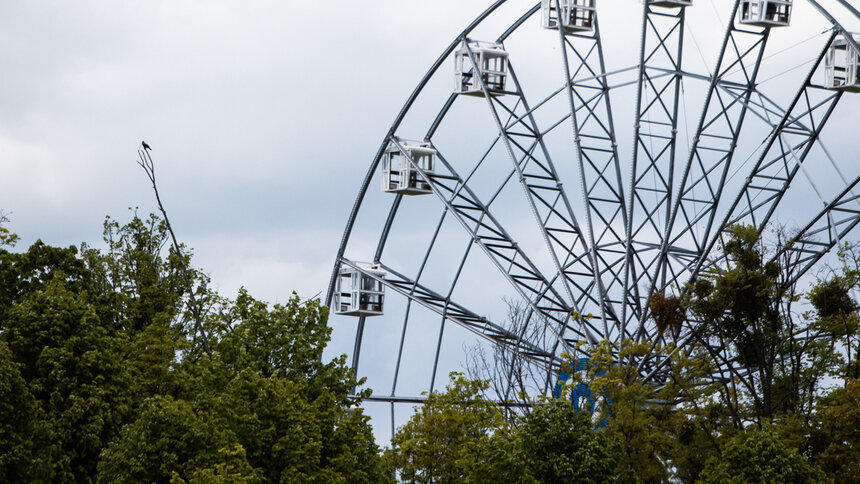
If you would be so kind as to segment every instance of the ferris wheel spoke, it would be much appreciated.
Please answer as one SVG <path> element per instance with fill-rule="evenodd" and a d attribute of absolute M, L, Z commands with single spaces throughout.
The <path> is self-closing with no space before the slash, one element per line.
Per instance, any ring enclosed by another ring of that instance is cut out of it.
<path fill-rule="evenodd" d="M 730 220 L 728 224 L 744 223 L 748 221 L 760 231 L 764 229 L 798 172 L 802 167 L 822 131 L 841 98 L 841 94 L 823 90 L 814 86 L 808 86 L 803 92 L 802 112 L 799 116 L 788 115 L 784 117 L 785 122 L 772 132 L 773 143 L 765 158 L 760 158 L 761 163 L 752 174 L 752 180 L 742 193 L 745 203 L 743 211 Z M 814 94 L 825 96 L 823 101 L 813 105 L 809 101 Z"/>
<path fill-rule="evenodd" d="M 705 254 L 709 254 L 715 246 L 725 228 L 737 224 L 750 224 L 761 232 L 765 228 L 812 149 L 842 96 L 842 92 L 829 90 L 812 82 L 815 73 L 823 60 L 829 46 L 835 37 L 835 32 L 830 37 L 809 72 L 802 86 L 797 92 L 788 108 L 775 125 L 743 187 L 726 214 L 718 231 L 711 235 L 706 248 L 692 272 L 692 278 L 696 276 L 707 262 Z"/>
<path fill-rule="evenodd" d="M 623 326 L 617 315 L 625 302 L 622 273 L 624 252 L 618 248 L 623 242 L 623 232 L 626 228 L 627 221 L 613 119 L 598 19 L 595 14 L 593 35 L 567 35 L 563 28 L 557 28 L 559 34 L 574 143 L 576 147 L 582 194 L 585 204 L 590 261 L 595 277 L 595 285 L 606 308 L 603 313 L 615 314 L 616 339 L 623 338 Z M 575 72 L 571 72 L 570 57 L 577 59 Z M 620 231 L 616 226 L 621 223 Z M 558 12 L 562 8 L 557 4 Z"/>
<path fill-rule="evenodd" d="M 510 59 L 506 59 L 507 70 L 515 90 L 505 93 L 508 102 L 490 92 L 488 86 L 482 83 L 483 92 L 492 118 L 516 172 L 529 206 L 536 220 L 557 273 L 562 274 L 563 286 L 575 312 L 582 313 L 585 308 L 582 302 L 589 301 L 597 304 L 605 328 L 599 334 L 608 334 L 607 320 L 615 316 L 601 302 L 605 299 L 590 290 L 589 285 L 599 284 L 590 259 L 582 259 L 579 254 L 589 254 L 589 250 L 566 193 L 560 180 L 532 111 L 520 85 Z M 482 80 L 485 76 L 481 65 L 477 60 L 468 40 L 463 43 L 476 76 Z M 512 122 L 504 124 L 500 113 L 508 115 Z M 525 112 L 519 113 L 518 108 Z"/>
<path fill-rule="evenodd" d="M 694 135 L 691 148 L 680 181 L 679 195 L 674 201 L 666 231 L 649 295 L 668 286 L 665 281 L 658 282 L 661 274 L 666 271 L 668 265 L 673 265 L 674 254 L 688 254 L 692 250 L 700 254 L 704 251 L 714 220 L 748 109 L 749 101 L 755 87 L 771 27 L 757 29 L 739 28 L 735 21 L 741 0 L 735 0 L 722 45 L 705 98 L 703 111 Z M 689 265 L 679 264 L 668 269 L 674 281 L 678 281 L 679 272 L 686 270 Z M 697 232 L 701 221 L 705 221 L 702 233 Z M 725 81 L 732 81 L 736 86 L 729 87 Z M 682 288 L 675 284 L 674 290 L 679 292 Z"/>
<path fill-rule="evenodd" d="M 734 100 L 745 105 L 749 113 L 754 115 L 767 126 L 774 130 L 779 128 L 779 119 L 788 114 L 787 121 L 793 126 L 792 130 L 797 129 L 804 131 L 810 131 L 810 125 L 801 117 L 796 116 L 787 109 L 783 107 L 758 88 L 750 89 L 752 96 L 748 101 L 744 92 L 724 87 L 723 91 Z M 805 113 L 816 111 L 831 100 L 827 97 L 814 101 L 815 97 L 811 97 L 803 100 L 807 103 Z M 812 84 L 819 89 L 834 92 L 822 86 Z"/>
<path fill-rule="evenodd" d="M 634 146 L 632 162 L 632 177 L 627 207 L 626 258 L 624 281 L 624 294 L 636 293 L 636 300 L 624 306 L 623 317 L 626 326 L 632 324 L 643 315 L 644 307 L 639 290 L 640 285 L 652 286 L 652 265 L 643 261 L 639 254 L 644 251 L 652 252 L 655 242 L 658 247 L 663 244 L 664 226 L 668 218 L 674 186 L 674 163 L 682 66 L 683 36 L 685 21 L 685 8 L 670 10 L 655 7 L 646 1 L 643 7 L 642 33 L 634 127 Z M 641 334 L 641 327 L 634 332 Z"/>
<path fill-rule="evenodd" d="M 846 0 L 837 0 L 843 7 L 847 9 L 854 15 L 859 19 L 860 19 L 860 10 L 856 7 L 852 5 Z"/>
<path fill-rule="evenodd" d="M 412 299 L 410 298 L 407 302 L 405 311 L 392 384 L 391 397 L 395 396 L 400 372 L 410 314 L 412 309 Z M 414 281 L 420 281 L 436 244 L 444 223 L 448 215 L 448 211 L 443 211 L 440 217 L 415 277 Z M 430 391 L 432 392 L 435 383 L 439 360 L 441 342 L 445 327 L 446 319 L 443 315 L 440 328 L 436 354 L 434 360 L 433 369 L 430 381 Z M 381 238 L 375 261 L 381 260 L 382 254 L 381 250 L 385 243 L 391 220 L 402 196 L 398 195 L 394 206 Z M 465 250 L 463 258 L 458 268 L 450 289 L 447 293 L 447 300 L 451 297 L 464 266 L 465 261 L 469 254 L 473 245 L 470 243 Z"/>
<path fill-rule="evenodd" d="M 841 193 L 834 199 L 802 229 L 792 238 L 783 250 L 774 257 L 776 261 L 779 257 L 788 262 L 787 284 L 792 285 L 823 257 L 828 252 L 847 236 L 860 222 L 860 209 L 858 205 L 860 198 L 855 189 L 860 182 L 859 176 Z"/>
<path fill-rule="evenodd" d="M 805 0 L 810 4 L 825 18 L 833 25 L 834 29 L 840 33 L 849 46 L 853 49 L 854 52 L 860 52 L 860 45 L 847 29 L 826 9 L 816 0 Z M 849 5 L 848 9 L 860 20 L 860 15 L 855 7 Z M 843 0 L 837 0 L 844 6 L 848 3 Z"/>
<path fill-rule="evenodd" d="M 842 95 L 842 91 L 834 91 L 811 82 L 837 32 L 833 32 L 815 61 L 803 85 L 797 92 L 788 108 L 784 110 L 757 90 L 756 94 L 762 99 L 757 105 L 764 109 L 763 120 L 773 126 L 771 134 L 763 143 L 763 149 L 743 188 L 724 218 L 719 230 L 711 236 L 706 248 L 688 268 L 692 280 L 704 271 L 718 267 L 725 263 L 725 254 L 710 255 L 714 246 L 724 236 L 723 229 L 734 224 L 743 223 L 752 225 L 762 232 L 821 134 Z M 793 284 L 815 264 L 860 222 L 857 208 L 858 200 L 854 187 L 858 184 L 856 179 L 842 194 L 828 204 L 796 237 L 796 241 L 774 258 L 782 260 L 784 267 L 792 268 L 785 283 Z M 769 116 L 780 112 L 780 120 L 774 123 Z"/>
<path fill-rule="evenodd" d="M 381 283 L 388 289 L 416 303 L 461 326 L 467 330 L 498 345 L 507 351 L 517 351 L 528 359 L 546 367 L 551 368 L 559 365 L 560 361 L 557 356 L 521 338 L 518 334 L 509 331 L 502 326 L 494 323 L 459 304 L 446 297 L 403 275 L 390 266 L 380 263 L 380 267 L 386 272 L 386 277 L 380 277 L 375 271 L 369 271 L 354 261 L 342 257 L 340 263 L 357 271 Z"/>
<path fill-rule="evenodd" d="M 405 156 L 412 167 L 430 187 L 451 214 L 469 234 L 475 244 L 481 248 L 493 264 L 534 311 L 546 313 L 555 326 L 553 330 L 562 340 L 565 351 L 572 351 L 570 339 L 562 338 L 569 327 L 571 316 L 574 312 L 555 288 L 551 284 L 492 214 L 488 206 L 483 203 L 445 159 L 441 152 L 437 157 L 450 174 L 428 173 L 410 156 Z M 579 329 L 574 330 L 581 337 L 580 341 L 596 342 L 596 328 L 579 318 Z M 406 154 L 405 149 L 397 138 L 392 137 L 391 142 Z"/>

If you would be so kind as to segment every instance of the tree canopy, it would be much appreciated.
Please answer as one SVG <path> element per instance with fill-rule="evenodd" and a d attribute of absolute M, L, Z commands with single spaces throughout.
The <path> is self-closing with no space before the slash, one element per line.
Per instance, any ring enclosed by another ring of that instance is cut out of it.
<path fill-rule="evenodd" d="M 210 289 L 207 275 L 191 265 L 191 250 L 170 242 L 169 229 L 161 218 L 133 216 L 126 224 L 107 218 L 104 227 L 105 247 L 54 247 L 39 241 L 19 252 L 17 236 L 4 227 L 0 234 L 0 482 L 326 483 L 447 482 L 502 483 L 627 482 L 860 482 L 860 358 L 860 319 L 856 297 L 860 284 L 860 250 L 849 244 L 840 248 L 840 266 L 820 275 L 805 294 L 787 281 L 791 267 L 752 228 L 736 226 L 724 234 L 722 263 L 678 294 L 655 294 L 647 305 L 665 340 L 686 331 L 693 341 L 681 350 L 666 342 L 605 342 L 589 348 L 589 358 L 578 359 L 548 375 L 532 374 L 534 382 L 557 380 L 562 370 L 568 377 L 557 398 L 493 401 L 491 389 L 506 385 L 453 373 L 445 391 L 430 393 L 382 452 L 359 402 L 368 392 L 342 356 L 326 362 L 322 354 L 330 338 L 327 307 L 294 294 L 283 304 L 270 305 L 242 290 L 231 300 Z M 636 361 L 650 354 L 661 354 L 669 363 L 661 385 L 645 384 L 635 366 L 617 362 Z"/>
<path fill-rule="evenodd" d="M 302 301 L 294 294 L 286 304 L 270 306 L 242 290 L 234 301 L 213 293 L 203 272 L 191 269 L 192 288 L 184 277 L 190 261 L 189 250 L 179 253 L 167 245 L 168 232 L 162 219 L 133 217 L 126 225 L 107 218 L 104 228 L 105 249 L 86 246 L 59 248 L 36 242 L 23 253 L 11 250 L 16 237 L 4 229 L 0 261 L 0 482 L 261 482 L 388 482 L 368 420 L 349 395 L 362 384 L 347 366 L 343 357 L 327 362 L 321 356 L 331 334 L 326 325 L 328 310 L 316 300 Z M 194 291 L 211 348 L 204 352 L 189 303 L 189 289 Z"/>

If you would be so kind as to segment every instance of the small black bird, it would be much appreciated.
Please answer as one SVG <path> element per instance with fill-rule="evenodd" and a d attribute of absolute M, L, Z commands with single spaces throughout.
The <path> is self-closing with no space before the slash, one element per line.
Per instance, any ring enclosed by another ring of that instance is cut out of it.
<path fill-rule="evenodd" d="M 144 141 L 142 141 L 142 145 L 143 149 L 150 151 L 151 151 L 151 147 Z"/>

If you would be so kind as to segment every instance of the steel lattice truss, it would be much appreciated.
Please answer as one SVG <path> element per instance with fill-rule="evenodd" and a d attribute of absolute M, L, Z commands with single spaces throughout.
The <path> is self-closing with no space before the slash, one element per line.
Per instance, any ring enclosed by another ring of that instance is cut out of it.
<path fill-rule="evenodd" d="M 860 52 L 847 27 L 860 25 L 860 13 L 845 0 L 833 0 L 825 6 L 814 0 L 794 0 L 820 33 L 809 40 L 815 51 L 803 63 L 769 78 L 786 43 L 776 27 L 739 23 L 739 0 L 724 5 L 722 35 L 700 45 L 701 29 L 690 9 L 708 6 L 666 7 L 666 1 L 642 3 L 638 37 L 630 36 L 638 48 L 638 62 L 608 71 L 600 2 L 586 29 L 540 29 L 541 5 L 528 6 L 494 38 L 479 38 L 515 0 L 500 0 L 493 4 L 455 39 L 426 74 L 396 119 L 371 164 L 346 227 L 326 300 L 331 306 L 340 274 L 346 269 L 385 287 L 384 317 L 331 318 L 336 335 L 354 330 L 353 365 L 389 375 L 390 391 L 376 382 L 372 399 L 396 404 L 421 402 L 420 387 L 403 383 L 423 378 L 425 391 L 439 383 L 439 371 L 466 345 L 448 340 L 467 334 L 505 354 L 520 356 L 546 374 L 545 394 L 563 360 L 562 353 L 583 354 L 604 339 L 616 344 L 626 338 L 655 343 L 662 340 L 648 314 L 648 299 L 656 292 L 679 295 L 701 272 L 721 268 L 720 243 L 724 227 L 742 222 L 763 231 L 779 219 L 779 210 L 806 196 L 813 211 L 799 215 L 791 244 L 775 256 L 791 262 L 791 280 L 797 282 L 860 223 L 859 177 L 832 157 L 820 138 L 846 99 L 860 96 L 824 86 L 822 71 L 829 48 L 838 37 Z M 422 193 L 380 193 L 374 184 L 387 149 L 404 154 L 404 165 L 425 187 Z M 434 88 L 455 54 L 470 69 L 469 78 L 480 87 L 468 96 Z M 505 84 L 501 90 L 487 81 L 485 54 L 474 40 L 491 40 L 507 50 L 503 61 Z M 658 380 L 667 360 L 656 356 L 637 362 L 644 379 Z M 437 155 L 432 170 L 409 153 L 410 139 L 418 139 Z M 821 171 L 831 165 L 838 175 L 834 189 L 821 191 L 807 171 Z M 525 312 L 520 324 L 512 324 L 492 302 L 502 306 L 502 298 L 515 301 Z M 436 114 L 419 123 L 407 122 L 425 98 L 434 99 Z M 707 68 L 689 66 L 708 44 L 712 46 Z M 553 56 L 540 68 L 528 49 L 543 49 Z M 690 342 L 691 327 L 674 338 L 680 349 Z M 569 2 L 551 0 L 559 12 Z"/>

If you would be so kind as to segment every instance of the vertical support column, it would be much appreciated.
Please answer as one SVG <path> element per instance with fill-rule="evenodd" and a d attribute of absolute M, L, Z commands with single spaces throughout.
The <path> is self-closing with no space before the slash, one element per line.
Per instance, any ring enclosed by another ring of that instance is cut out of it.
<path fill-rule="evenodd" d="M 626 255 L 624 292 L 627 302 L 624 306 L 623 322 L 628 329 L 633 324 L 640 326 L 644 316 L 648 289 L 661 275 L 654 274 L 658 252 L 663 243 L 669 218 L 674 187 L 675 159 L 685 20 L 685 8 L 668 9 L 658 8 L 646 1 L 643 7 L 641 46 L 634 132 L 634 142 L 628 210 L 628 223 L 626 237 Z"/>

